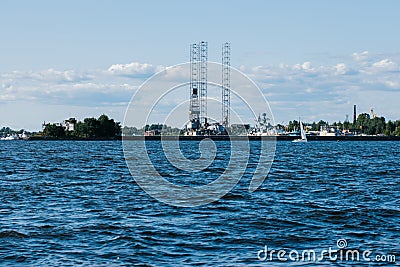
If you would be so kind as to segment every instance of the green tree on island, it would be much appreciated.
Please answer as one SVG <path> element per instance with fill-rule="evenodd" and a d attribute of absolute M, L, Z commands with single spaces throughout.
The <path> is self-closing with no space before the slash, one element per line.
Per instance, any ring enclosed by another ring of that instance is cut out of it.
<path fill-rule="evenodd" d="M 47 124 L 43 132 L 45 136 L 47 136 L 57 138 L 63 138 L 67 135 L 66 134 L 63 127 L 59 125 L 53 124 Z"/>
<path fill-rule="evenodd" d="M 63 126 L 58 126 L 54 124 L 47 124 L 43 132 L 46 137 L 61 138 L 83 138 L 106 139 L 113 138 L 117 137 L 121 135 L 121 127 L 119 122 L 115 122 L 114 119 L 109 119 L 108 116 L 103 114 L 98 119 L 94 118 L 86 118 L 82 121 L 76 123 L 73 131 L 66 131 Z"/>

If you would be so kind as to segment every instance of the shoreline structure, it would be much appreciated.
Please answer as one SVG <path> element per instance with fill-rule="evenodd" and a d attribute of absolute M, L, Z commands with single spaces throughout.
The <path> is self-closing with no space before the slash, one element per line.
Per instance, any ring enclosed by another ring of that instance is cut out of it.
<path fill-rule="evenodd" d="M 200 141 L 204 139 L 210 139 L 216 141 L 240 140 L 259 141 L 263 140 L 268 141 L 268 140 L 285 141 L 292 141 L 300 136 L 263 136 L 225 135 L 196 136 L 190 136 L 178 135 L 174 136 L 170 135 L 162 136 L 164 135 L 158 135 L 156 136 L 122 136 L 115 138 L 55 138 L 39 136 L 33 136 L 28 139 L 28 141 L 63 141 L 61 140 L 70 141 L 116 141 L 120 140 L 129 141 L 159 141 L 163 140 L 168 141 L 173 141 L 177 140 L 184 141 Z M 400 141 L 400 136 L 366 136 L 359 135 L 355 136 L 307 136 L 308 141 Z"/>

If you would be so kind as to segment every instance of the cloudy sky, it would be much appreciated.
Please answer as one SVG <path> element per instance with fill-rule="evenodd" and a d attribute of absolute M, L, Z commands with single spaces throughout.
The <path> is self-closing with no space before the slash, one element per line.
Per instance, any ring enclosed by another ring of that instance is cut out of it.
<path fill-rule="evenodd" d="M 304 121 L 320 120 L 343 121 L 347 113 L 351 119 L 353 104 L 357 104 L 359 112 L 368 112 L 372 106 L 377 114 L 393 120 L 400 119 L 400 36 L 399 1 L 311 1 L 145 1 L 29 1 L 7 0 L 1 2 L 0 31 L 0 126 L 9 126 L 16 129 L 40 130 L 43 121 L 61 121 L 69 116 L 81 119 L 106 113 L 119 121 L 123 121 L 125 110 L 133 94 L 145 80 L 166 67 L 189 61 L 189 44 L 203 40 L 209 41 L 209 60 L 219 62 L 221 55 L 221 44 L 226 41 L 231 42 L 232 66 L 247 74 L 258 85 L 269 102 L 276 122 L 287 122 L 301 116 Z"/>

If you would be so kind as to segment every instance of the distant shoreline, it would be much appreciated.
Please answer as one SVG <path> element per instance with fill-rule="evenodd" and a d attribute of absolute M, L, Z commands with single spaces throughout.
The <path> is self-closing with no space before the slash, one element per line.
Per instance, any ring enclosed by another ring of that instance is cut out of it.
<path fill-rule="evenodd" d="M 179 140 L 189 140 L 198 141 L 207 138 L 217 141 L 220 140 L 248 140 L 268 140 L 287 141 L 291 141 L 300 137 L 298 136 L 282 136 L 284 135 L 276 136 L 234 136 L 217 135 L 213 136 L 125 136 L 124 135 L 123 140 L 162 140 L 175 140 L 179 137 Z M 308 141 L 400 141 L 400 136 L 307 136 Z"/>
<path fill-rule="evenodd" d="M 228 136 L 224 135 L 206 136 L 162 136 L 158 135 L 156 136 L 129 136 L 109 138 L 58 138 L 35 136 L 30 137 L 27 141 L 114 141 L 119 140 L 136 141 L 140 140 L 153 141 L 166 140 L 172 141 L 178 138 L 182 141 L 184 140 L 191 141 L 199 141 L 208 138 L 216 141 L 220 140 L 221 141 L 233 139 L 232 140 L 266 140 L 287 141 L 291 141 L 295 139 L 299 138 L 299 136 Z M 307 136 L 308 141 L 400 141 L 400 136 Z"/>
<path fill-rule="evenodd" d="M 111 141 L 122 140 L 122 138 L 121 136 L 109 138 L 87 138 L 69 137 L 58 138 L 54 137 L 38 136 L 32 136 L 26 141 Z"/>

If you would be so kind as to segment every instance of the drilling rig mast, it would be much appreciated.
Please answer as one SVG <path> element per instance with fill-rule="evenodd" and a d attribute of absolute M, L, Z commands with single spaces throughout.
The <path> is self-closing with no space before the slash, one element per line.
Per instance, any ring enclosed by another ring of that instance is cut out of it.
<path fill-rule="evenodd" d="M 230 123 L 230 43 L 227 42 L 223 44 L 222 51 L 222 125 L 225 127 L 229 127 Z"/>
<path fill-rule="evenodd" d="M 190 97 L 189 118 L 189 122 L 186 127 L 185 135 L 223 135 L 227 134 L 226 127 L 228 127 L 230 123 L 230 43 L 224 43 L 222 49 L 222 119 L 221 124 L 219 123 L 210 124 L 207 119 L 207 75 L 208 69 L 207 65 L 208 59 L 208 43 L 204 41 L 197 43 L 191 44 L 190 49 Z"/>

